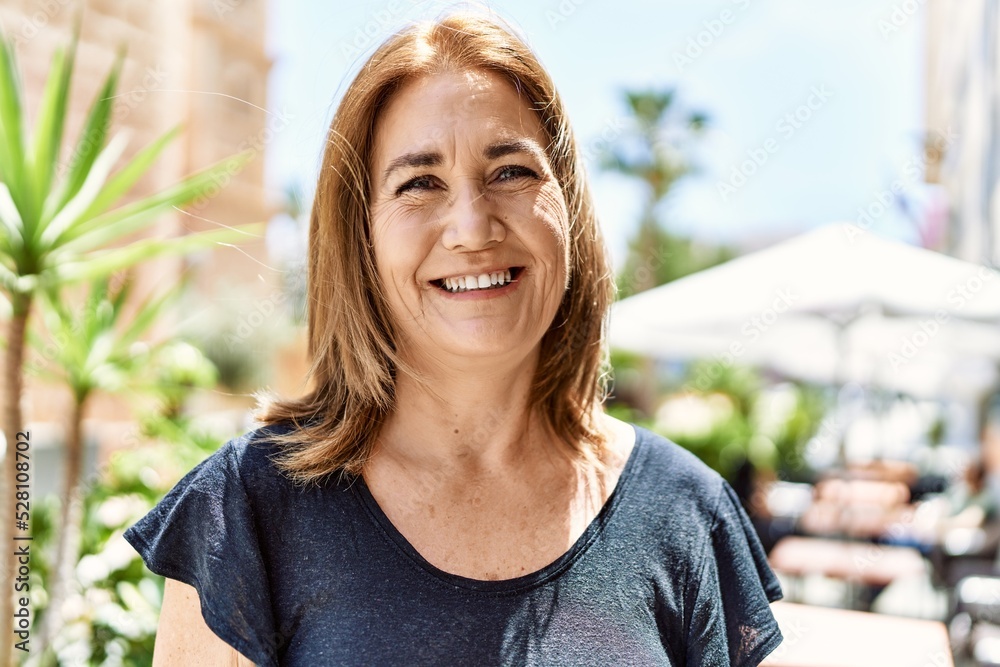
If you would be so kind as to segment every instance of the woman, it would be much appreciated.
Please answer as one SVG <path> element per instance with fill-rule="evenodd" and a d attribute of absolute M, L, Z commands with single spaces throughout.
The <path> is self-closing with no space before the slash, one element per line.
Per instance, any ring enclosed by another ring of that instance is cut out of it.
<path fill-rule="evenodd" d="M 728 484 L 667 439 L 603 414 L 603 328 L 614 290 L 603 245 L 565 112 L 548 76 L 524 43 L 488 19 L 459 15 L 411 28 L 391 37 L 360 70 L 335 115 L 311 214 L 309 295 L 313 390 L 304 399 L 272 403 L 260 429 L 227 444 L 180 481 L 158 506 L 125 534 L 153 571 L 168 577 L 154 664 L 209 665 L 251 660 L 262 665 L 757 665 L 782 639 L 767 603 L 782 596 L 758 541 Z"/>

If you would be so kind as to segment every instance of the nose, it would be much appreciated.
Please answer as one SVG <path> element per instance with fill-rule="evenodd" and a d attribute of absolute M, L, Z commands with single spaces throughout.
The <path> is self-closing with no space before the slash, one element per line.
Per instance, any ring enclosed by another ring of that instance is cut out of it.
<path fill-rule="evenodd" d="M 476 183 L 470 181 L 457 190 L 444 215 L 444 227 L 442 233 L 442 242 L 448 250 L 460 249 L 475 251 L 485 249 L 503 241 L 506 233 L 505 227 L 493 212 L 489 202 Z"/>

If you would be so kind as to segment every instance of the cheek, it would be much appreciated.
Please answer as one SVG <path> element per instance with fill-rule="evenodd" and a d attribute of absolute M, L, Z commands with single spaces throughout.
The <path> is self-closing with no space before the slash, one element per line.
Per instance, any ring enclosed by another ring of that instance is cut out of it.
<path fill-rule="evenodd" d="M 538 231 L 546 237 L 546 241 L 559 256 L 565 267 L 568 271 L 569 245 L 568 214 L 561 189 L 556 184 L 550 184 L 540 190 L 533 209 L 533 216 L 542 223 L 543 227 Z"/>
<path fill-rule="evenodd" d="M 414 281 L 414 275 L 422 259 L 426 254 L 428 239 L 432 225 L 428 224 L 427 216 L 399 207 L 395 207 L 391 210 L 385 209 L 373 213 L 372 237 L 375 259 L 379 274 L 386 285 L 400 286 Z"/>

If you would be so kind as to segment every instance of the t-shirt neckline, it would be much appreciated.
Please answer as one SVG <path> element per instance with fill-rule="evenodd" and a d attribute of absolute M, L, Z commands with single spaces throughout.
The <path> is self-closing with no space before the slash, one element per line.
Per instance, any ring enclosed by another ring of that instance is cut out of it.
<path fill-rule="evenodd" d="M 513 578 L 496 580 L 482 580 L 447 572 L 430 563 L 419 553 L 393 524 L 378 504 L 361 475 L 351 485 L 355 496 L 361 503 L 382 534 L 406 557 L 431 576 L 448 584 L 469 590 L 490 593 L 517 593 L 543 584 L 559 576 L 584 554 L 596 540 L 610 520 L 629 488 L 646 450 L 647 442 L 642 429 L 630 423 L 635 432 L 634 445 L 613 490 L 598 513 L 571 547 L 556 560 L 536 571 Z"/>

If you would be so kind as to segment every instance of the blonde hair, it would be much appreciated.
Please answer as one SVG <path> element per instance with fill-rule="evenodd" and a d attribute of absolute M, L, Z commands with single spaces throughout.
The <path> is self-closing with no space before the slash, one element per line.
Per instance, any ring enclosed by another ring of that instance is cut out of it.
<path fill-rule="evenodd" d="M 275 463 L 297 483 L 318 483 L 332 472 L 359 474 L 373 450 L 383 419 L 393 410 L 395 378 L 400 371 L 420 380 L 420 374 L 397 356 L 395 327 L 379 281 L 371 244 L 369 209 L 370 170 L 377 120 L 393 94 L 409 81 L 439 73 L 475 69 L 493 72 L 505 77 L 538 116 L 548 141 L 547 155 L 565 198 L 569 219 L 569 284 L 552 324 L 542 339 L 539 361 L 528 400 L 575 461 L 603 467 L 607 444 L 596 419 L 607 392 L 608 353 L 603 340 L 606 320 L 615 289 L 606 250 L 583 173 L 581 159 L 561 101 L 548 74 L 524 42 L 491 18 L 468 14 L 454 14 L 436 21 L 412 25 L 389 38 L 365 63 L 345 93 L 332 121 L 311 213 L 308 265 L 310 391 L 299 399 L 270 401 L 257 418 L 266 425 L 290 423 L 296 428 L 275 438 L 282 446 Z"/>

